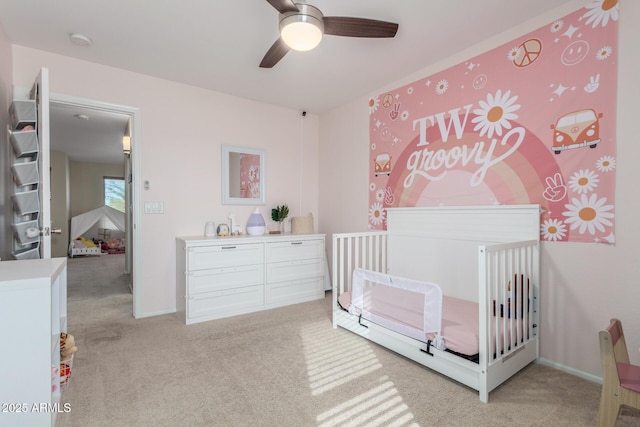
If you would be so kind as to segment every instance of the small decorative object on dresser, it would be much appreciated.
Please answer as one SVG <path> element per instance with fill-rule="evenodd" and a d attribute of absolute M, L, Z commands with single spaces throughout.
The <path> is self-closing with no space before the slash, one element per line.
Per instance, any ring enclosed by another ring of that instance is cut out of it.
<path fill-rule="evenodd" d="M 312 234 L 314 231 L 314 221 L 312 213 L 310 213 L 304 217 L 293 217 L 291 220 L 291 230 L 292 234 Z"/>
<path fill-rule="evenodd" d="M 284 221 L 288 215 L 289 209 L 287 205 L 283 204 L 284 205 L 279 205 L 271 210 L 271 217 L 273 221 L 279 223 L 279 230 L 270 232 L 274 234 L 284 233 Z"/>
<path fill-rule="evenodd" d="M 204 236 L 207 237 L 212 237 L 216 235 L 216 230 L 215 223 L 212 221 L 207 221 L 205 224 L 205 231 Z"/>
<path fill-rule="evenodd" d="M 230 232 L 229 233 L 229 228 L 227 224 L 219 224 L 217 228 L 217 235 L 220 237 L 225 237 L 229 236 Z"/>
<path fill-rule="evenodd" d="M 264 219 L 260 212 L 259 208 L 256 208 L 249 218 L 247 224 L 247 232 L 249 235 L 258 236 L 263 235 L 266 227 Z"/>

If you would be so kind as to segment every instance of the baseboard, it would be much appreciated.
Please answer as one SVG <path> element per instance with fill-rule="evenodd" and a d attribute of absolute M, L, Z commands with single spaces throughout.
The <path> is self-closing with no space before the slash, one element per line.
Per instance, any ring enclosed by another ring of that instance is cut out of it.
<path fill-rule="evenodd" d="M 156 312 L 144 313 L 140 316 L 133 316 L 137 319 L 162 315 L 174 313 L 176 313 L 176 309 L 169 309 L 167 310 L 158 311 Z"/>
<path fill-rule="evenodd" d="M 584 379 L 595 383 L 602 384 L 603 382 L 602 378 L 596 376 L 561 364 L 552 361 L 544 358 L 539 358 L 536 363 L 554 368 L 561 371 Z"/>

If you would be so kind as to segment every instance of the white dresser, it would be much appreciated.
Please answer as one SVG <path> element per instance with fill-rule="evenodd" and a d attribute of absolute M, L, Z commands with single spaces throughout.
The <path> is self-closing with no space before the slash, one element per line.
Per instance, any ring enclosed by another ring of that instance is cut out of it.
<path fill-rule="evenodd" d="M 307 234 L 303 235 L 283 234 L 284 235 L 221 237 L 180 237 L 176 239 L 176 310 L 180 319 L 189 324 L 318 299 L 324 298 L 325 262 L 325 234 Z"/>
<path fill-rule="evenodd" d="M 66 258 L 0 261 L 0 339 L 3 343 L 0 355 L 0 405 L 0 425 L 15 426 L 54 426 L 57 413 L 69 409 L 61 404 L 60 373 L 60 332 L 67 329 L 67 281 Z"/>

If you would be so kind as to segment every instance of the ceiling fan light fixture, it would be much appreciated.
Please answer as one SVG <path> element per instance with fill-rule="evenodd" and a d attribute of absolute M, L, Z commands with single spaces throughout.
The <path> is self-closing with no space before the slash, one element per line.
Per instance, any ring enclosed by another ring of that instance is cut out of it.
<path fill-rule="evenodd" d="M 324 27 L 323 22 L 323 15 L 317 8 L 304 4 L 297 4 L 300 12 L 288 12 L 281 15 L 280 26 L 280 36 L 287 46 L 296 51 L 306 51 L 314 49 L 319 44 L 322 39 Z"/>

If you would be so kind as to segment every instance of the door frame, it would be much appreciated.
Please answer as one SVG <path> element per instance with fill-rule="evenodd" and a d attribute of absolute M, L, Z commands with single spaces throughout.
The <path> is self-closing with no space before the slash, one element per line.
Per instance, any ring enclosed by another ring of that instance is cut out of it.
<path fill-rule="evenodd" d="M 131 263 L 131 273 L 133 301 L 133 317 L 138 318 L 144 317 L 142 309 L 142 293 L 140 287 L 142 283 L 142 241 L 141 204 L 142 184 L 141 161 L 142 152 L 141 119 L 140 108 L 109 103 L 91 99 L 50 92 L 48 101 L 52 103 L 130 115 L 132 127 L 131 137 L 132 141 L 130 155 L 132 174 L 132 203 L 133 209 L 132 216 L 132 237 L 131 248 L 132 252 Z"/>

